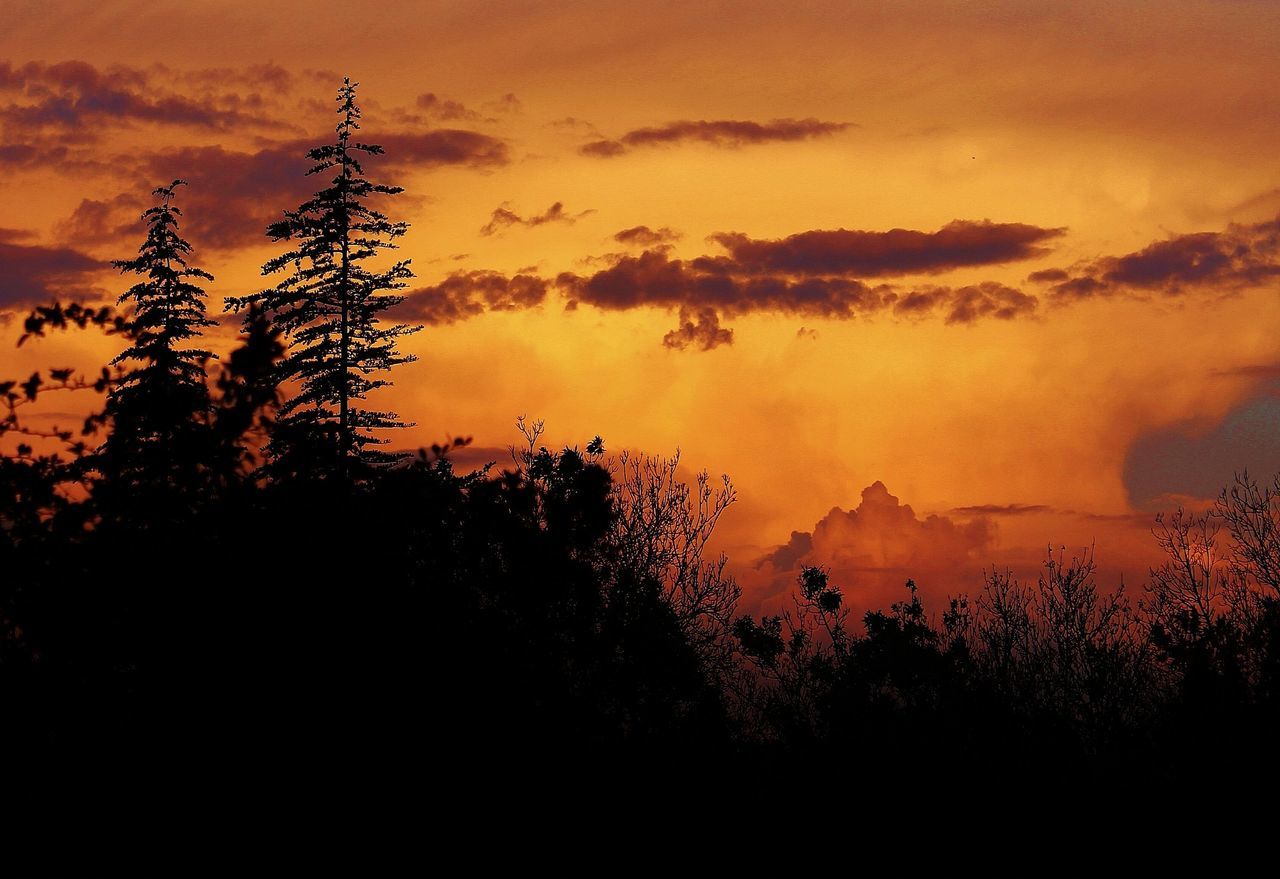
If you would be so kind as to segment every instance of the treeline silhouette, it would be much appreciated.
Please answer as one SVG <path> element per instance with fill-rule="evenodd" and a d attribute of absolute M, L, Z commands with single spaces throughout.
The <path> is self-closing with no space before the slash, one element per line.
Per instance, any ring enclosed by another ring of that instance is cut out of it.
<path fill-rule="evenodd" d="M 275 286 L 228 302 L 243 318 L 240 343 L 221 361 L 197 346 L 209 319 L 202 284 L 213 276 L 191 264 L 176 200 L 182 180 L 157 189 L 138 256 L 114 264 L 135 281 L 114 308 L 53 304 L 32 311 L 18 344 L 58 331 L 101 331 L 120 339 L 121 354 L 94 375 L 58 368 L 0 384 L 0 676 L 2 753 L 37 774 L 70 765 L 294 767 L 300 771 L 427 773 L 441 759 L 466 776 L 657 766 L 690 779 L 716 771 L 822 781 L 848 772 L 865 782 L 1020 785 L 1111 779 L 1171 787 L 1273 777 L 1280 704 L 1280 486 L 1240 476 L 1209 512 L 1158 518 L 1154 533 L 1169 557 L 1134 599 L 1096 584 L 1094 558 L 1050 554 L 1036 583 L 993 570 L 975 594 L 929 610 L 909 580 L 900 602 L 853 620 L 841 589 L 821 567 L 801 570 L 791 611 L 758 619 L 740 613 L 740 590 L 707 543 L 736 494 L 728 481 L 681 481 L 677 459 L 608 454 L 599 436 L 579 448 L 548 449 L 540 422 L 518 421 L 523 440 L 507 466 L 456 473 L 450 455 L 466 438 L 403 455 L 382 448 L 401 420 L 365 402 L 400 362 L 397 339 L 420 328 L 380 322 L 412 273 L 408 261 L 373 267 L 408 228 L 380 211 L 401 189 L 369 181 L 359 159 L 382 151 L 361 141 L 354 83 L 340 88 L 335 139 L 307 155 L 329 184 L 266 231 L 287 249 L 263 268 Z M 73 428 L 43 428 L 27 414 L 46 394 L 101 394 L 102 406 Z"/>

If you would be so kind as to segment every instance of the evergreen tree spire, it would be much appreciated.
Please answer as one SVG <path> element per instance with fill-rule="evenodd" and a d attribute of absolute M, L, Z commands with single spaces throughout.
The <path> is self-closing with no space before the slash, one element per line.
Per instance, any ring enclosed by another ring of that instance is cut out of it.
<path fill-rule="evenodd" d="M 289 241 L 293 248 L 264 264 L 263 275 L 289 272 L 271 289 L 228 301 L 233 310 L 257 303 L 292 344 L 280 367 L 280 381 L 296 383 L 296 392 L 282 407 L 268 451 L 277 467 L 308 470 L 345 481 L 364 465 L 387 463 L 395 457 L 370 447 L 388 442 L 373 432 L 406 426 L 395 413 L 362 408 L 368 393 L 391 383 L 387 379 L 371 377 L 416 358 L 398 353 L 396 339 L 421 328 L 401 324 L 382 326 L 379 315 L 405 298 L 386 292 L 402 288 L 413 274 L 406 259 L 380 271 L 370 263 L 408 230 L 408 223 L 395 222 L 368 204 L 374 196 L 393 196 L 403 191 L 401 187 L 374 183 L 366 177 L 358 155 L 380 155 L 383 148 L 356 140 L 361 114 L 355 98 L 356 85 L 347 78 L 337 94 L 339 120 L 333 142 L 308 151 L 313 164 L 307 175 L 333 173 L 330 184 L 267 228 L 267 235 L 277 242 Z"/>
<path fill-rule="evenodd" d="M 153 192 L 160 202 L 141 214 L 148 228 L 136 258 L 111 263 L 123 273 L 142 277 L 118 298 L 119 305 L 133 305 L 129 320 L 132 344 L 111 362 L 125 367 L 124 375 L 108 396 L 106 411 L 114 427 L 98 454 L 99 465 L 115 476 L 158 482 L 176 478 L 175 468 L 185 461 L 195 464 L 200 457 L 193 443 L 206 419 L 210 404 L 204 364 L 212 355 L 206 350 L 183 345 L 213 323 L 205 314 L 205 293 L 196 282 L 213 280 L 213 275 L 188 263 L 191 246 L 179 233 L 180 209 L 173 203 L 177 188 L 186 181 L 178 180 Z"/>

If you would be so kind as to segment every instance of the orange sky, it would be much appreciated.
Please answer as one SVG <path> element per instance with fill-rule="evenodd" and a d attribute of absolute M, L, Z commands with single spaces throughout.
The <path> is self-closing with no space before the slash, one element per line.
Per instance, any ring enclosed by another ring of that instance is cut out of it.
<path fill-rule="evenodd" d="M 408 189 L 390 211 L 413 224 L 404 246 L 419 276 L 409 305 L 432 324 L 405 344 L 421 359 L 396 373 L 391 405 L 417 422 L 407 446 L 466 432 L 487 450 L 506 447 L 519 413 L 546 419 L 553 440 L 579 443 L 599 432 L 610 449 L 682 450 L 686 465 L 731 474 L 743 500 L 723 521 L 720 538 L 755 603 L 787 587 L 797 558 L 830 564 L 849 591 L 876 601 L 913 573 L 930 595 L 971 588 L 982 565 L 1033 567 L 1044 546 L 1095 544 L 1106 577 L 1139 585 L 1154 549 L 1146 531 L 1151 513 L 1181 497 L 1206 497 L 1237 468 L 1280 471 L 1280 221 L 1280 7 L 1268 2 L 1164 3 L 384 3 L 371 13 L 323 3 L 9 2 L 0 47 L 0 260 L 9 279 L 0 307 L 16 314 L 41 297 L 118 294 L 124 284 L 94 262 L 131 254 L 146 191 L 179 175 L 189 178 L 187 234 L 216 280 L 211 298 L 250 292 L 273 249 L 260 229 L 307 188 L 301 150 L 331 128 L 332 95 L 342 74 L 360 80 L 367 138 L 389 151 L 370 171 Z M 4 355 L 3 373 L 111 356 L 111 342 L 68 337 Z"/>

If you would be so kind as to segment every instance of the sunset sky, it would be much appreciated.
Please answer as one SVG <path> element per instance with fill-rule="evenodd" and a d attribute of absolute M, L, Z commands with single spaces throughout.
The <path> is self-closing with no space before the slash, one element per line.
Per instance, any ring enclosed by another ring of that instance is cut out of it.
<path fill-rule="evenodd" d="M 211 304 L 261 288 L 260 265 L 279 251 L 262 230 L 313 190 L 304 151 L 332 134 L 334 94 L 344 75 L 360 83 L 364 136 L 388 152 L 366 166 L 372 177 L 406 188 L 386 209 L 412 226 L 402 245 L 417 275 L 400 315 L 426 325 L 404 345 L 420 359 L 397 370 L 387 402 L 414 422 L 404 447 L 472 434 L 466 462 L 505 461 L 518 414 L 546 420 L 549 441 L 580 444 L 600 433 L 611 451 L 681 452 L 687 469 L 729 473 L 741 496 L 718 533 L 753 606 L 775 607 L 803 562 L 824 564 L 860 603 L 896 598 L 907 575 L 933 597 L 975 588 L 983 566 L 1033 573 L 1046 548 L 1095 546 L 1105 580 L 1140 585 L 1156 550 L 1148 530 L 1156 510 L 1205 502 L 1242 467 L 1266 477 L 1280 470 L 1280 7 L 1271 2 L 628 2 L 159 3 L 4 0 L 0 53 L 0 313 L 10 318 L 52 298 L 112 301 L 127 285 L 105 262 L 133 254 L 151 189 L 182 176 L 183 230 L 212 274 Z M 119 349 L 115 341 L 79 334 L 4 353 L 4 376 L 49 366 L 101 364 Z M 229 320 L 212 347 L 226 351 L 236 332 Z"/>

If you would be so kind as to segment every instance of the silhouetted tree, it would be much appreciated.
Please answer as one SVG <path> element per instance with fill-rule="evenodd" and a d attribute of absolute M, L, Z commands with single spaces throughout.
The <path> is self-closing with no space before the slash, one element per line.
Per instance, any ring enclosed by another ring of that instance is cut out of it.
<path fill-rule="evenodd" d="M 345 483 L 361 465 L 388 463 L 395 457 L 368 447 L 387 442 L 373 432 L 405 426 L 395 413 L 359 407 L 368 394 L 390 382 L 370 377 L 416 358 L 396 352 L 396 339 L 419 329 L 401 324 L 381 327 L 379 315 L 404 299 L 386 292 L 405 287 L 404 280 L 413 277 L 406 259 L 381 270 L 370 267 L 371 261 L 408 231 L 406 222 L 393 222 L 371 204 L 379 197 L 402 193 L 401 187 L 374 183 L 366 177 L 358 155 L 382 155 L 382 147 L 355 140 L 361 114 L 355 98 L 356 85 L 346 78 L 337 95 L 339 121 L 334 142 L 310 150 L 307 155 L 315 163 L 307 174 L 334 173 L 329 185 L 267 228 L 272 240 L 292 242 L 294 247 L 263 265 L 264 276 L 289 271 L 274 288 L 227 301 L 232 310 L 258 304 L 292 344 L 280 365 L 279 380 L 298 382 L 298 391 L 283 404 L 268 450 L 283 469 L 328 474 Z"/>
<path fill-rule="evenodd" d="M 1232 538 L 1230 560 L 1237 577 L 1251 584 L 1263 594 L 1280 600 L 1280 474 L 1275 475 L 1270 483 L 1260 482 L 1244 472 L 1236 476 L 1231 486 L 1224 488 L 1214 506 L 1213 515 L 1225 524 Z"/>
<path fill-rule="evenodd" d="M 741 592 L 735 580 L 726 573 L 727 556 L 709 557 L 708 544 L 722 515 L 737 500 L 730 478 L 722 476 L 719 486 L 713 486 L 706 470 L 696 474 L 692 485 L 679 478 L 680 454 L 667 457 L 636 455 L 626 452 L 608 463 L 612 476 L 613 524 L 610 535 L 614 588 L 627 589 L 639 582 L 657 583 L 689 642 L 697 647 L 709 670 L 720 675 L 731 671 L 734 649 L 731 629 Z"/>
<path fill-rule="evenodd" d="M 1268 485 L 1241 472 L 1210 508 L 1198 515 L 1180 508 L 1170 516 L 1158 516 L 1153 533 L 1168 559 L 1150 571 L 1143 608 L 1150 627 L 1150 641 L 1161 657 L 1167 690 L 1163 739 L 1170 750 L 1168 762 L 1193 767 L 1199 753 L 1212 748 L 1224 754 L 1223 764 L 1255 774 L 1265 770 L 1280 775 L 1280 767 L 1252 759 L 1261 743 L 1273 739 L 1280 726 L 1280 476 Z"/>
<path fill-rule="evenodd" d="M 103 408 L 89 411 L 78 430 L 55 424 L 40 428 L 24 417 L 23 412 L 49 393 L 86 391 L 106 395 L 125 377 L 125 370 L 119 366 L 103 368 L 92 377 L 68 367 L 34 372 L 24 380 L 0 380 L 0 406 L 5 411 L 0 420 L 0 441 L 17 439 L 16 443 L 0 446 L 0 543 L 26 540 L 65 525 L 72 533 L 84 529 L 88 512 L 82 501 L 93 471 L 88 439 L 110 420 Z M 35 308 L 25 319 L 18 346 L 49 331 L 94 328 L 129 338 L 132 331 L 129 320 L 111 308 L 56 304 Z M 80 495 L 76 499 L 66 490 L 74 486 Z"/>
<path fill-rule="evenodd" d="M 215 322 L 206 317 L 205 294 L 197 282 L 214 280 L 211 274 L 188 263 L 191 246 L 179 233 L 180 209 L 173 203 L 177 188 L 186 182 L 178 180 L 153 192 L 160 202 L 141 215 L 148 228 L 136 258 L 112 262 L 122 273 L 142 276 L 140 280 L 119 297 L 119 304 L 133 306 L 128 316 L 131 344 L 112 362 L 125 370 L 109 393 L 105 410 L 113 428 L 95 458 L 95 466 L 109 473 L 117 493 L 136 491 L 139 486 L 190 485 L 196 471 L 206 465 L 207 426 L 210 404 L 205 364 L 212 355 L 208 350 L 183 346 Z"/>
<path fill-rule="evenodd" d="M 1097 587 L 1094 555 L 1091 550 L 1069 560 L 1049 552 L 1036 583 L 1024 583 L 1005 571 L 987 574 L 964 636 L 978 674 L 1002 701 L 1013 708 L 1017 724 L 1056 742 L 1059 764 L 1066 766 L 1073 760 L 1092 759 L 1123 742 L 1149 720 L 1153 706 L 1153 682 L 1149 648 L 1136 615 L 1125 597 L 1123 584 L 1110 592 Z"/>
<path fill-rule="evenodd" d="M 1216 711 L 1229 710 L 1230 703 L 1240 704 L 1246 682 L 1245 631 L 1254 599 L 1223 544 L 1220 519 L 1211 512 L 1197 516 L 1181 508 L 1170 515 L 1158 514 L 1152 532 L 1168 560 L 1150 571 L 1141 606 L 1150 627 L 1152 643 L 1166 658 L 1165 668 L 1173 677 L 1172 683 L 1198 712 L 1211 707 Z"/>
<path fill-rule="evenodd" d="M 279 403 L 278 376 L 277 365 L 286 353 L 280 330 L 274 327 L 259 308 L 251 306 L 245 320 L 241 343 L 226 359 L 216 381 L 217 396 L 213 401 L 211 424 L 212 446 L 210 465 L 213 474 L 225 488 L 228 482 L 248 476 L 257 462 L 255 451 L 266 444 L 275 425 L 275 413 Z"/>
<path fill-rule="evenodd" d="M 745 721 L 767 739 L 790 748 L 802 750 L 828 745 L 831 738 L 828 712 L 834 688 L 849 659 L 856 636 L 848 629 L 849 612 L 840 589 L 830 584 L 827 570 L 816 566 L 804 566 L 797 577 L 798 590 L 793 594 L 794 609 L 756 621 L 749 617 L 739 617 L 732 626 L 742 654 L 758 673 L 755 681 L 739 679 L 736 695 L 744 703 Z"/>

